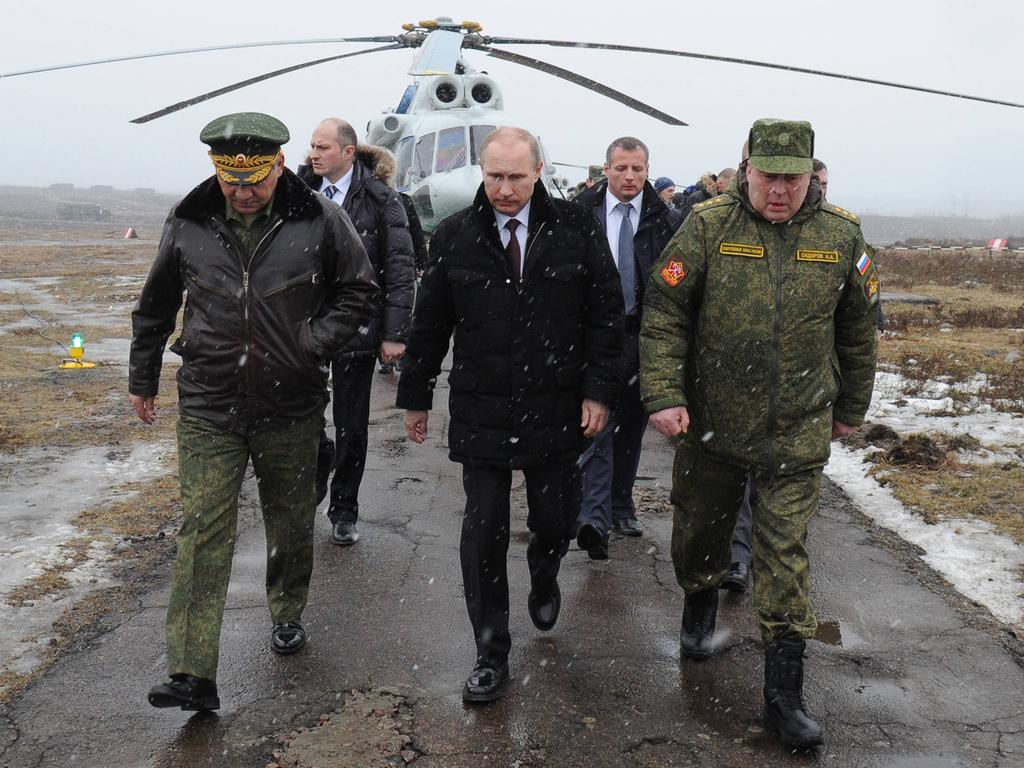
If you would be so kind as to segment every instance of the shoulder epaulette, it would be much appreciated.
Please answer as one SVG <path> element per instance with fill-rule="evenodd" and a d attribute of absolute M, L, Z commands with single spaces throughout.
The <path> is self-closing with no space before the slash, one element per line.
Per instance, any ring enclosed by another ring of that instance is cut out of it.
<path fill-rule="evenodd" d="M 716 207 L 734 202 L 730 196 L 722 194 L 697 204 L 692 207 L 692 212 L 699 212 L 714 207 Z"/>
<path fill-rule="evenodd" d="M 847 210 L 833 204 L 824 201 L 821 206 L 822 210 L 824 210 L 846 219 L 858 225 L 861 223 L 859 217 L 855 214 Z"/>

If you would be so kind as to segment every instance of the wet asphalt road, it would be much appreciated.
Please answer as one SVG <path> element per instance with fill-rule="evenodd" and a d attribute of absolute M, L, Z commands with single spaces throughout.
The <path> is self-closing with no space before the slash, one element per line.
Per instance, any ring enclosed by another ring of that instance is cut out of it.
<path fill-rule="evenodd" d="M 677 636 L 682 603 L 668 552 L 671 518 L 650 505 L 640 514 L 647 531 L 641 539 L 613 539 L 609 562 L 595 564 L 573 546 L 561 569 L 562 615 L 551 633 L 535 631 L 526 613 L 525 492 L 515 489 L 510 563 L 513 685 L 505 699 L 484 709 L 463 706 L 459 690 L 475 656 L 457 565 L 462 498 L 460 468 L 447 460 L 443 430 L 447 390 L 440 386 L 426 446 L 407 444 L 394 402 L 394 378 L 377 376 L 371 420 L 371 457 L 363 488 L 360 543 L 347 549 L 330 545 L 326 518 L 318 518 L 317 561 L 306 622 L 311 642 L 299 656 L 280 658 L 269 652 L 269 622 L 262 585 L 264 542 L 253 499 L 254 484 L 248 481 L 222 642 L 219 682 L 222 708 L 216 717 L 153 709 L 144 700 L 148 686 L 164 678 L 163 627 L 170 567 L 160 569 L 142 600 L 103 620 L 103 631 L 73 651 L 1 713 L 0 767 L 95 766 L 174 768 L 201 766 L 266 766 L 291 731 L 316 724 L 319 715 L 339 707 L 347 692 L 385 687 L 401 696 L 416 766 L 806 766 L 885 768 L 1024 767 L 1024 684 L 1019 643 L 978 609 L 951 592 L 907 547 L 871 526 L 830 483 L 811 531 L 815 602 L 823 627 L 820 640 L 808 644 L 806 699 L 826 730 L 826 745 L 817 752 L 790 754 L 760 729 L 761 650 L 747 597 L 726 599 L 719 615 L 718 653 L 706 663 L 680 662 Z M 639 485 L 663 497 L 669 481 L 671 450 L 649 429 Z M 364 758 L 338 758 L 332 765 L 386 765 Z"/>

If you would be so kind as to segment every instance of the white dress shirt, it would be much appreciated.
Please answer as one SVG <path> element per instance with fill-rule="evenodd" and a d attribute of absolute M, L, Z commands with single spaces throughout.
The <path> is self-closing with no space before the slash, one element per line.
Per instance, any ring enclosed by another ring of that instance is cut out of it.
<path fill-rule="evenodd" d="M 528 202 L 515 216 L 509 216 L 498 211 L 494 211 L 503 248 L 507 248 L 511 235 L 506 226 L 507 222 L 513 218 L 519 221 L 520 225 L 516 230 L 516 235 L 520 248 L 520 253 L 524 261 L 526 257 L 530 202 Z M 520 264 L 519 274 L 523 274 L 525 264 Z"/>
<path fill-rule="evenodd" d="M 618 266 L 618 249 L 619 233 L 623 217 L 622 212 L 615 207 L 622 202 L 628 202 L 631 206 L 629 213 L 634 235 L 637 230 L 642 203 L 642 193 L 637 195 L 630 201 L 621 201 L 613 195 L 611 191 L 607 191 L 605 200 L 606 214 L 606 232 L 608 241 L 616 266 Z"/>
<path fill-rule="evenodd" d="M 354 166 L 349 171 L 336 182 L 332 182 L 337 191 L 331 201 L 340 206 L 342 205 L 346 197 L 351 184 L 353 174 Z M 319 192 L 326 197 L 324 194 L 327 187 L 333 184 L 324 175 Z"/>

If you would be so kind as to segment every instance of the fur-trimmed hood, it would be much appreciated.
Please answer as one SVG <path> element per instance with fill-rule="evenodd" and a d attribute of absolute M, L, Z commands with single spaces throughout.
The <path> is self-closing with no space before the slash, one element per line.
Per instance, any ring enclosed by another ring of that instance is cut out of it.
<path fill-rule="evenodd" d="M 394 184 L 396 169 L 396 161 L 394 156 L 388 149 L 374 145 L 360 144 L 356 147 L 355 158 L 368 169 L 374 177 L 391 188 Z"/>

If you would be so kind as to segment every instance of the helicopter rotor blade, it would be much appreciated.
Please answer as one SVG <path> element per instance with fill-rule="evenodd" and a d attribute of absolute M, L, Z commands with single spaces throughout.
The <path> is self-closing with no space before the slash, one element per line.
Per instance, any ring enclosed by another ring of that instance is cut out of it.
<path fill-rule="evenodd" d="M 216 97 L 271 78 L 309 67 L 328 62 L 376 52 L 399 49 L 406 47 L 398 42 L 393 44 L 319 59 L 283 68 L 235 83 L 168 106 L 156 111 L 131 120 L 132 123 L 142 124 Z"/>
<path fill-rule="evenodd" d="M 477 48 L 493 57 L 528 67 L 560 78 L 598 93 L 640 112 L 671 125 L 686 126 L 686 123 L 666 113 L 625 94 L 577 73 L 537 59 L 499 49 L 482 47 Z"/>
<path fill-rule="evenodd" d="M 580 48 L 634 52 L 651 53 L 758 67 L 858 82 L 943 96 L 1019 108 L 1024 108 L 1024 104 L 944 90 L 887 81 L 814 69 L 725 56 L 630 45 L 518 38 L 484 37 L 482 41 L 484 45 L 499 44 L 545 45 L 557 47 Z M 490 50 L 482 46 L 480 50 Z"/>
<path fill-rule="evenodd" d="M 316 44 L 329 44 L 347 42 L 373 42 L 390 43 L 401 42 L 402 38 L 392 36 L 380 36 L 272 41 L 218 45 L 121 56 L 74 63 L 53 65 L 17 71 L 0 73 L 0 78 L 20 76 L 45 72 L 58 71 L 104 64 L 153 58 L 183 55 L 194 53 L 265 47 Z"/>

